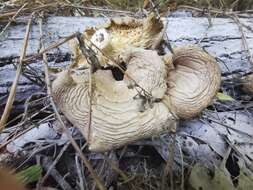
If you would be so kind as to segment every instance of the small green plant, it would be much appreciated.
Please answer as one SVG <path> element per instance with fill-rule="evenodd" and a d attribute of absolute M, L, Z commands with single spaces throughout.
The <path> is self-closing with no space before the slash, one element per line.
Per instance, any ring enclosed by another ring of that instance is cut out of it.
<path fill-rule="evenodd" d="M 42 170 L 41 166 L 37 165 L 32 165 L 34 166 L 31 166 L 17 173 L 16 176 L 19 181 L 24 184 L 27 184 L 35 182 L 39 180 L 42 175 Z"/>

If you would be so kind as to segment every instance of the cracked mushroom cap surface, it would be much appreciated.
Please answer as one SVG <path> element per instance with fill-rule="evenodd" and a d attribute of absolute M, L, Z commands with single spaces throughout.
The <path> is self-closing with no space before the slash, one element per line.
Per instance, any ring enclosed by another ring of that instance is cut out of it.
<path fill-rule="evenodd" d="M 218 89 L 220 84 L 220 72 L 216 61 L 209 55 L 199 48 L 193 47 L 184 47 L 176 49 L 174 55 L 161 57 L 155 51 L 138 48 L 126 50 L 121 56 L 126 64 L 127 68 L 122 81 L 118 81 L 114 78 L 111 70 L 97 70 L 93 75 L 92 116 L 89 143 L 90 150 L 95 151 L 105 151 L 125 145 L 140 139 L 147 138 L 164 132 L 174 128 L 178 118 L 181 119 L 187 119 L 195 116 L 210 104 Z M 81 75 L 73 74 L 67 70 L 60 73 L 52 85 L 53 97 L 57 105 L 70 122 L 81 131 L 85 138 L 88 139 L 89 103 L 89 78 L 87 72 Z M 144 90 L 155 99 L 160 100 L 153 102 L 145 98 Z M 137 86 L 142 86 L 142 90 Z"/>
<path fill-rule="evenodd" d="M 162 35 L 163 25 L 162 21 L 157 19 L 154 13 L 151 13 L 147 18 L 141 19 L 137 19 L 129 17 L 124 17 L 112 18 L 107 22 L 103 25 L 96 27 L 89 28 L 84 31 L 84 38 L 85 44 L 89 45 L 98 55 L 101 65 L 105 67 L 109 64 L 113 64 L 104 55 L 115 58 L 123 51 L 128 47 L 150 49 L 156 48 L 160 43 L 162 39 Z M 70 41 L 70 47 L 74 55 L 76 62 L 76 66 L 81 66 L 88 67 L 87 62 L 85 58 L 82 54 L 79 48 L 78 42 L 75 40 Z M 97 48 L 101 49 L 103 53 L 100 52 Z"/>

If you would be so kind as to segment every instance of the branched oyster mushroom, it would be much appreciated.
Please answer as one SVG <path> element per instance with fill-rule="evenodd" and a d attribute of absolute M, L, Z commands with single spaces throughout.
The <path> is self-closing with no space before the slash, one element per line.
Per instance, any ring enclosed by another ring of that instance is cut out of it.
<path fill-rule="evenodd" d="M 125 17 L 113 18 L 106 23 L 104 25 L 87 29 L 84 32 L 84 38 L 85 44 L 89 45 L 94 51 L 98 54 L 99 60 L 102 66 L 106 66 L 108 64 L 113 64 L 104 55 L 104 54 L 109 57 L 117 58 L 118 55 L 128 47 L 140 47 L 145 49 L 151 48 L 155 48 L 160 42 L 162 38 L 162 33 L 163 25 L 162 21 L 157 19 L 152 12 L 147 18 L 143 19 L 137 19 L 129 17 Z M 88 66 L 87 62 L 85 58 L 82 54 L 79 48 L 78 42 L 75 40 L 70 41 L 70 47 L 74 55 L 75 59 L 76 65 L 81 66 L 87 67 Z M 103 53 L 100 52 L 97 48 L 101 49 Z"/>
<path fill-rule="evenodd" d="M 219 87 L 220 81 L 220 75 L 218 67 L 215 61 L 210 56 L 199 49 L 191 47 L 176 49 L 174 57 L 166 56 L 162 58 L 154 50 L 134 49 L 127 49 L 121 56 L 126 63 L 127 67 L 126 73 L 122 81 L 116 81 L 113 76 L 111 70 L 98 70 L 93 75 L 94 86 L 92 106 L 92 120 L 89 140 L 89 149 L 95 151 L 104 151 L 124 145 L 140 139 L 156 135 L 171 129 L 176 123 L 176 118 L 188 118 L 197 114 L 208 105 Z M 88 79 L 87 75 L 78 76 L 67 70 L 60 73 L 52 85 L 53 95 L 55 101 L 60 109 L 73 125 L 79 128 L 87 140 L 88 136 L 88 120 L 89 104 Z M 158 100 L 153 102 L 143 95 L 143 91 L 155 99 Z M 174 63 L 174 67 L 165 67 Z M 136 82 L 132 84 L 131 78 Z M 133 85 L 135 88 L 128 88 Z M 149 105 L 145 105 L 148 101 Z M 143 87 L 140 90 L 139 86 Z"/>

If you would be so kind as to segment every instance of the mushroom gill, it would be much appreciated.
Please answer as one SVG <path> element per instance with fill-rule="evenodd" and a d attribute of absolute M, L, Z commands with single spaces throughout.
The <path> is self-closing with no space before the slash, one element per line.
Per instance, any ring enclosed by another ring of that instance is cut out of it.
<path fill-rule="evenodd" d="M 112 64 L 106 57 L 116 58 L 123 51 L 127 48 L 132 47 L 140 47 L 146 49 L 155 48 L 161 42 L 162 36 L 163 25 L 162 21 L 157 19 L 154 13 L 151 13 L 147 18 L 141 19 L 137 19 L 129 17 L 125 17 L 111 18 L 108 22 L 101 26 L 86 29 L 84 32 L 84 42 L 94 50 L 98 55 L 99 60 L 102 66 L 106 67 L 108 64 Z M 74 55 L 75 59 L 75 65 L 80 66 L 88 67 L 87 61 L 80 51 L 78 43 L 75 39 L 70 42 L 70 47 Z M 103 53 L 97 49 L 98 47 Z"/>
<path fill-rule="evenodd" d="M 166 55 L 165 58 L 169 67 L 167 83 L 168 87 L 164 101 L 166 104 L 170 105 L 170 108 L 176 116 L 182 119 L 188 119 L 193 117 L 197 115 L 210 104 L 213 98 L 216 94 L 220 86 L 220 82 L 221 78 L 220 70 L 216 60 L 207 53 L 201 49 L 195 46 L 186 46 L 174 49 L 174 54 L 170 56 Z M 171 68 L 170 64 L 171 60 L 174 67 L 175 68 Z"/>
<path fill-rule="evenodd" d="M 139 139 L 145 138 L 156 135 L 168 130 L 175 125 L 176 122 L 166 105 L 161 102 L 153 102 L 146 106 L 147 102 L 142 94 L 142 90 L 158 99 L 164 96 L 166 89 L 166 70 L 162 59 L 155 51 L 140 49 L 128 49 L 122 58 L 126 62 L 127 68 L 123 81 L 116 81 L 113 76 L 110 70 L 97 70 L 93 75 L 94 86 L 92 100 L 92 113 L 91 126 L 89 138 L 89 149 L 95 151 L 105 151 L 130 143 Z M 62 112 L 74 126 L 80 130 L 86 139 L 88 139 L 88 133 L 89 97 L 88 86 L 89 81 L 86 72 L 80 76 L 67 70 L 61 72 L 52 84 L 53 96 L 55 102 Z M 139 85 L 144 89 L 137 88 L 135 83 L 130 85 L 132 78 Z M 129 88 L 131 85 L 136 87 Z"/>

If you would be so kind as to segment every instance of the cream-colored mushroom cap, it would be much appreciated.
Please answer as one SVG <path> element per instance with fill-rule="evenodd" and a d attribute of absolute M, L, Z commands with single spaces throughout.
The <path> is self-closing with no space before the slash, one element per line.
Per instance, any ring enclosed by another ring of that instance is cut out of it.
<path fill-rule="evenodd" d="M 143 95 L 142 89 L 135 87 L 129 89 L 130 78 L 133 78 L 144 90 L 147 93 L 158 99 L 163 97 L 167 88 L 166 83 L 166 71 L 165 66 L 161 58 L 155 51 L 139 49 L 128 49 L 123 57 L 127 64 L 126 74 L 122 81 L 116 81 L 113 76 L 111 70 L 98 70 L 93 75 L 94 86 L 92 100 L 92 117 L 89 146 L 90 150 L 97 151 L 104 151 L 124 145 L 140 139 L 148 137 L 162 133 L 174 126 L 176 122 L 169 109 L 161 102 L 155 102 L 151 105 L 147 105 L 141 95 Z M 86 139 L 88 138 L 89 102 L 90 95 L 88 90 L 89 82 L 87 73 L 80 76 L 72 74 L 68 71 L 61 72 L 52 85 L 53 97 L 58 106 L 63 113 L 74 126 L 79 128 Z"/>
<path fill-rule="evenodd" d="M 119 147 L 128 144 L 137 140 L 157 135 L 171 129 L 176 123 L 176 119 L 187 119 L 197 115 L 210 104 L 218 89 L 220 84 L 220 72 L 216 60 L 199 48 L 193 47 L 182 47 L 175 50 L 175 54 L 172 56 L 167 55 L 161 58 L 154 50 L 145 50 L 140 48 L 128 49 L 120 55 L 122 59 L 126 64 L 127 68 L 123 80 L 117 81 L 113 76 L 111 70 L 99 70 L 94 73 L 93 76 L 92 117 L 89 146 L 90 150 L 97 151 L 104 151 Z M 86 139 L 88 138 L 89 104 L 90 93 L 88 92 L 89 82 L 87 73 L 80 76 L 72 74 L 68 71 L 63 71 L 53 83 L 52 87 L 53 93 L 53 97 L 59 108 L 72 124 L 80 129 Z M 149 98 L 145 97 L 145 94 L 149 94 Z"/>

